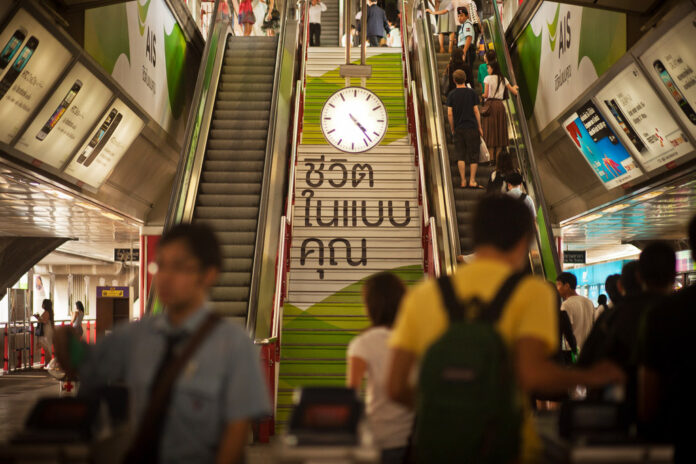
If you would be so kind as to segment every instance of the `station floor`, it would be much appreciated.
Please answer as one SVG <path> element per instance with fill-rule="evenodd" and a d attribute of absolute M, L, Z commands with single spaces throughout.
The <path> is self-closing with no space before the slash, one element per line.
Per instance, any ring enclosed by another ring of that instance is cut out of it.
<path fill-rule="evenodd" d="M 60 391 L 59 382 L 50 376 L 43 369 L 32 369 L 0 375 L 0 446 L 7 441 L 18 431 L 22 428 L 28 415 L 36 401 L 41 397 L 58 396 Z M 246 464 L 269 464 L 273 462 L 273 454 L 271 445 L 252 445 L 247 448 Z"/>

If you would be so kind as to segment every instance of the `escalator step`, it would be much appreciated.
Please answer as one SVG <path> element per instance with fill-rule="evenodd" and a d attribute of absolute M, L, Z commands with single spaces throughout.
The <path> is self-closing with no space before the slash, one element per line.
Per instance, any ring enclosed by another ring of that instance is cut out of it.
<path fill-rule="evenodd" d="M 240 258 L 247 258 L 245 259 L 253 258 L 254 254 L 254 245 L 245 245 L 222 245 L 222 254 L 227 258 L 231 258 L 235 259 Z"/>
<path fill-rule="evenodd" d="M 211 149 L 234 150 L 265 150 L 266 146 L 266 138 L 256 140 L 210 140 L 207 146 Z"/>
<path fill-rule="evenodd" d="M 217 206 L 198 206 L 196 209 L 194 214 L 197 219 L 254 219 L 258 217 L 258 207 L 239 207 Z"/>
<path fill-rule="evenodd" d="M 262 178 L 262 173 L 250 172 L 203 172 L 201 177 L 203 183 L 260 183 Z"/>
<path fill-rule="evenodd" d="M 216 302 L 239 301 L 244 301 L 248 298 L 249 292 L 249 286 L 238 287 L 234 286 L 228 287 L 216 287 L 211 289 L 210 296 L 210 300 Z"/>
<path fill-rule="evenodd" d="M 268 102 L 271 96 L 271 92 L 261 92 L 239 91 L 220 91 L 217 95 L 218 101 L 223 102 L 237 101 L 242 102 Z"/>
<path fill-rule="evenodd" d="M 228 149 L 210 149 L 210 146 L 206 153 L 206 160 L 213 161 L 226 161 L 230 160 L 249 161 L 263 161 L 265 157 L 265 151 L 261 149 L 256 150 Z"/>
<path fill-rule="evenodd" d="M 261 190 L 261 186 L 257 183 L 240 183 L 236 184 L 216 183 L 212 183 L 202 182 L 199 186 L 199 193 L 205 194 L 222 195 L 241 195 L 260 194 Z"/>
<path fill-rule="evenodd" d="M 252 130 L 236 131 L 229 129 L 212 129 L 209 136 L 211 140 L 226 140 L 232 141 L 240 139 L 244 141 L 261 140 L 265 147 L 265 145 L 268 134 L 267 130 Z"/>
<path fill-rule="evenodd" d="M 223 259 L 222 267 L 221 272 L 250 272 L 253 264 L 253 260 L 251 259 L 237 258 L 239 259 L 227 259 Z"/>
<path fill-rule="evenodd" d="M 219 302 L 211 301 L 207 303 L 207 304 L 210 309 L 225 316 L 236 316 L 236 320 L 241 324 L 244 325 L 246 320 L 247 302 L 242 300 L 241 302 L 223 301 Z"/>
<path fill-rule="evenodd" d="M 248 110 L 255 111 L 270 111 L 271 103 L 270 101 L 265 102 L 259 101 L 248 102 L 246 101 L 217 101 L 215 105 L 215 110 L 238 111 L 244 111 Z"/>
<path fill-rule="evenodd" d="M 214 231 L 219 232 L 231 231 L 232 230 L 237 231 L 256 232 L 257 220 L 255 219 L 206 219 L 205 221 Z"/>
<path fill-rule="evenodd" d="M 212 122 L 212 130 L 232 130 L 236 131 L 257 130 L 268 131 L 268 120 L 242 119 L 232 119 L 228 120 L 222 119 L 214 119 Z"/>
<path fill-rule="evenodd" d="M 244 161 L 240 160 L 228 161 L 214 161 L 204 161 L 204 170 L 213 172 L 226 171 L 251 172 L 263 172 L 264 161 Z"/>
<path fill-rule="evenodd" d="M 252 81 L 248 75 L 236 74 L 222 74 L 220 79 L 222 83 L 246 83 Z M 269 83 L 273 84 L 273 74 L 269 75 L 257 75 L 253 77 L 253 82 L 260 83 Z"/>
<path fill-rule="evenodd" d="M 248 273 L 238 272 L 224 272 L 219 275 L 217 283 L 218 286 L 230 286 L 241 287 L 250 285 L 250 276 Z"/>
<path fill-rule="evenodd" d="M 229 231 L 221 230 L 217 232 L 217 234 L 219 240 L 222 245 L 227 244 L 253 244 L 255 241 L 255 232 L 243 231 Z"/>
<path fill-rule="evenodd" d="M 236 121 L 265 121 L 268 125 L 269 110 L 233 110 L 215 109 L 213 116 L 213 121 L 225 121 L 229 120 Z"/>
<path fill-rule="evenodd" d="M 202 193 L 198 195 L 197 202 L 198 207 L 205 206 L 217 206 L 240 207 L 254 207 L 258 206 L 260 197 L 259 195 L 218 195 L 202 194 Z"/>
<path fill-rule="evenodd" d="M 261 92 L 272 92 L 273 87 L 272 83 L 244 82 L 239 82 L 235 83 L 222 83 L 219 89 L 225 92 L 241 91 L 246 92 L 246 91 Z"/>

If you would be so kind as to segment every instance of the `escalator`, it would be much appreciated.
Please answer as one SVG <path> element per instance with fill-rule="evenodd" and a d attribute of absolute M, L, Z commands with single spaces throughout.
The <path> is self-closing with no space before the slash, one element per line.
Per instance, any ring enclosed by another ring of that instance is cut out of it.
<path fill-rule="evenodd" d="M 443 54 L 436 54 L 433 25 L 425 11 L 427 6 L 423 0 L 405 0 L 404 5 L 406 21 L 403 28 L 409 48 L 411 67 L 410 71 L 417 88 L 415 94 L 420 113 L 432 116 L 423 119 L 421 129 L 427 164 L 428 192 L 433 212 L 437 219 L 439 251 L 444 272 L 451 272 L 456 264 L 457 256 L 473 252 L 471 226 L 475 204 L 486 191 L 461 188 L 456 162 L 451 161 L 450 154 L 454 148 L 452 144 L 446 116 L 446 109 L 442 104 L 439 81 L 449 57 Z M 516 158 L 517 164 L 523 176 L 527 193 L 537 207 L 537 236 L 530 253 L 530 267 L 534 273 L 553 279 L 560 268 L 557 253 L 548 219 L 548 211 L 544 200 L 527 126 L 520 98 L 511 96 L 505 103 L 508 115 L 510 144 L 507 150 Z M 481 16 L 486 49 L 494 50 L 504 76 L 514 85 L 515 79 L 495 0 L 484 0 Z M 493 167 L 478 165 L 477 182 L 482 185 L 486 185 Z M 478 63 L 473 68 L 477 71 Z"/>
<path fill-rule="evenodd" d="M 194 222 L 205 222 L 214 229 L 221 241 L 223 266 L 219 280 L 211 292 L 210 308 L 240 322 L 245 321 L 248 308 L 262 187 L 273 86 L 277 37 L 241 37 L 229 36 L 227 42 L 200 181 L 193 214 Z"/>

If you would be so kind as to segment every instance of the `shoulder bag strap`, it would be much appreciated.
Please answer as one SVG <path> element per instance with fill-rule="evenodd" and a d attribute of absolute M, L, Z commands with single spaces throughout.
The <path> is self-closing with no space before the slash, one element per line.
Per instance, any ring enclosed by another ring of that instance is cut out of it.
<path fill-rule="evenodd" d="M 157 423 L 161 420 L 161 416 L 166 413 L 171 403 L 171 395 L 174 384 L 185 366 L 210 332 L 216 327 L 221 320 L 219 315 L 211 313 L 197 330 L 190 338 L 182 352 L 172 361 L 159 378 L 155 380 L 151 395 L 140 424 L 125 462 L 142 462 L 149 444 L 156 440 L 158 431 Z"/>
<path fill-rule="evenodd" d="M 480 316 L 481 319 L 492 323 L 498 320 L 507 302 L 513 293 L 519 283 L 525 276 L 525 274 L 521 272 L 513 274 L 505 280 L 494 298 Z"/>
<path fill-rule="evenodd" d="M 455 294 L 450 276 L 444 275 L 437 279 L 439 285 L 441 296 L 447 313 L 449 317 L 450 321 L 459 321 L 463 319 L 464 315 L 464 311 Z"/>

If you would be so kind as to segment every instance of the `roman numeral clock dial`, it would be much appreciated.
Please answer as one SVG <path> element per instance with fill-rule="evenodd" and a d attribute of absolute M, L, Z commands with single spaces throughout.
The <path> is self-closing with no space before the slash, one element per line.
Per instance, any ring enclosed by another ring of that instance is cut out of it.
<path fill-rule="evenodd" d="M 347 87 L 337 91 L 326 100 L 321 112 L 321 126 L 324 137 L 334 147 L 344 152 L 353 153 L 360 153 L 371 149 L 380 143 L 387 131 L 388 121 L 386 108 L 380 98 L 371 91 L 361 87 Z"/>

